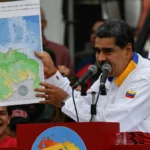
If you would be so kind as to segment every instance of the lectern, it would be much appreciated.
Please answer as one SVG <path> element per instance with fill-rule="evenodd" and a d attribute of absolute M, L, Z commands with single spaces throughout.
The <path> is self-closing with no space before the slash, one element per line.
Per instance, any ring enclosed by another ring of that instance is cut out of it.
<path fill-rule="evenodd" d="M 68 149 L 67 148 L 71 150 L 71 146 L 74 150 L 80 148 L 80 150 L 84 150 L 86 146 L 86 150 L 111 150 L 111 145 L 115 144 L 116 142 L 116 133 L 119 132 L 119 123 L 98 122 L 93 122 L 89 123 L 53 123 L 33 124 L 27 124 L 17 125 L 17 131 L 18 149 L 21 150 L 63 150 L 64 146 L 64 150 Z M 79 139 L 79 138 L 76 137 L 80 137 L 80 142 Z M 63 129 L 63 131 L 60 130 Z"/>

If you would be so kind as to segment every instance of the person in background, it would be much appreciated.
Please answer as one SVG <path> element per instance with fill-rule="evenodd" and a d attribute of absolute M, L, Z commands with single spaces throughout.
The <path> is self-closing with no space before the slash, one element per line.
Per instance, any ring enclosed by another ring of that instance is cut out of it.
<path fill-rule="evenodd" d="M 71 72 L 70 74 L 70 69 L 63 65 L 58 65 L 57 68 L 61 74 L 62 76 L 66 77 L 70 76 Z"/>
<path fill-rule="evenodd" d="M 91 31 L 90 38 L 91 48 L 93 49 L 95 46 L 95 41 L 96 37 L 95 33 L 96 31 L 105 21 L 106 20 L 102 19 L 97 21 L 93 24 Z"/>
<path fill-rule="evenodd" d="M 42 37 L 43 49 L 51 49 L 51 52 L 52 50 L 55 54 L 56 58 L 56 67 L 60 66 L 59 67 L 58 70 L 62 65 L 62 67 L 64 66 L 69 69 L 69 74 L 74 74 L 74 70 L 70 54 L 68 49 L 64 46 L 54 42 L 47 40 L 44 34 L 44 32 L 47 26 L 47 21 L 43 10 L 41 7 L 41 21 Z M 62 70 L 61 68 L 60 73 Z M 64 71 L 63 72 L 64 74 Z"/>
<path fill-rule="evenodd" d="M 4 106 L 0 106 L 0 148 L 10 148 L 17 147 L 17 142 L 16 138 L 14 138 L 8 135 L 8 126 L 10 122 L 10 118 L 11 112 L 9 108 L 9 105 L 8 107 Z"/>
<path fill-rule="evenodd" d="M 23 104 L 23 106 L 19 105 L 21 106 L 9 106 L 9 107 L 11 111 L 10 122 L 8 128 L 9 126 L 8 131 L 8 135 L 10 135 L 12 137 L 16 137 L 16 134 L 17 124 L 21 124 L 30 123 L 30 119 L 28 114 L 26 110 L 23 108 L 25 108 Z"/>
<path fill-rule="evenodd" d="M 95 49 L 97 63 L 100 68 L 105 64 L 106 64 L 112 67 L 109 70 L 108 79 L 105 84 L 101 84 L 101 76 L 91 87 L 87 92 L 87 96 L 81 96 L 79 91 L 74 91 L 74 95 L 79 118 L 77 118 L 76 112 L 73 103 L 72 93 L 72 89 L 69 84 L 71 83 L 59 73 L 56 69 L 50 58 L 46 53 L 41 54 L 36 52 L 35 51 L 35 55 L 41 59 L 44 65 L 45 75 L 47 77 L 46 82 L 39 83 L 45 88 L 38 88 L 34 90 L 41 93 L 35 95 L 38 97 L 46 98 L 47 100 L 41 102 L 41 104 L 47 103 L 52 104 L 58 107 L 61 107 L 62 112 L 66 114 L 73 119 L 77 121 L 86 122 L 90 121 L 101 122 L 120 122 L 120 131 L 122 132 L 133 131 L 150 132 L 150 92 L 148 92 L 150 88 L 150 61 L 144 58 L 140 55 L 135 52 L 134 47 L 134 37 L 133 32 L 127 23 L 122 20 L 111 19 L 104 22 L 96 31 L 96 37 L 94 51 Z M 105 85 L 106 95 L 99 95 L 96 107 L 97 113 L 92 119 L 91 114 L 92 95 L 93 91 L 96 93 L 95 97 L 97 97 L 100 90 L 101 85 Z M 52 64 L 47 67 L 47 63 Z"/>
<path fill-rule="evenodd" d="M 102 19 L 97 21 L 93 24 L 91 31 L 90 38 L 90 46 L 89 44 L 88 49 L 90 48 L 92 55 L 91 53 L 89 57 L 86 57 L 80 61 L 79 62 L 80 69 L 77 71 L 76 76 L 81 77 L 87 72 L 89 66 L 95 64 L 96 64 L 96 60 L 94 51 L 93 50 L 93 49 L 95 45 L 95 41 L 96 37 L 95 33 L 97 28 L 101 26 L 104 22 L 105 20 Z M 86 82 L 88 86 L 88 88 L 97 80 L 101 71 L 100 72 L 100 68 L 96 74 L 91 77 L 93 78 L 88 79 Z"/>

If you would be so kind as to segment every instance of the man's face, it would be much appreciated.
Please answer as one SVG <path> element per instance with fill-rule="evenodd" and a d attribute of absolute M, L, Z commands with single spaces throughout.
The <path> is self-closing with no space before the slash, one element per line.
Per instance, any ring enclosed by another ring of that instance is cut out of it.
<path fill-rule="evenodd" d="M 109 76 L 114 77 L 118 77 L 124 70 L 127 66 L 131 59 L 133 55 L 132 48 L 132 44 L 128 43 L 122 50 L 119 46 L 115 45 L 115 38 L 100 38 L 96 37 L 95 46 L 96 56 L 96 60 L 100 67 L 105 62 L 106 62 L 110 63 L 112 67 L 112 71 L 110 72 Z"/>
<path fill-rule="evenodd" d="M 46 20 L 42 9 L 41 12 L 41 26 L 42 34 L 44 34 L 44 30 L 46 29 L 47 24 L 47 20 Z"/>
<path fill-rule="evenodd" d="M 6 134 L 7 129 L 8 125 L 10 122 L 10 118 L 8 114 L 7 107 L 4 107 L 0 106 L 0 137 L 1 137 Z"/>
<path fill-rule="evenodd" d="M 95 33 L 97 28 L 101 26 L 104 22 L 103 21 L 99 21 L 95 23 L 92 28 L 90 36 L 90 39 L 92 47 L 94 47 L 95 43 L 96 36 Z"/>

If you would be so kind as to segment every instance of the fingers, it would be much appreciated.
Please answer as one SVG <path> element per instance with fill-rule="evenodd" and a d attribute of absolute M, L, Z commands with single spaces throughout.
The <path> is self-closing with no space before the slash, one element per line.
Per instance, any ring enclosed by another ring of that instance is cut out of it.
<path fill-rule="evenodd" d="M 35 96 L 37 97 L 40 97 L 40 98 L 45 98 L 45 101 L 42 101 L 40 103 L 43 103 L 43 104 L 52 104 L 50 103 L 50 99 L 48 95 L 45 94 L 36 94 Z M 45 102 L 46 101 L 46 102 Z"/>
<path fill-rule="evenodd" d="M 54 88 L 54 86 L 48 83 L 44 82 L 43 82 L 38 83 L 42 86 L 45 86 L 43 87 L 51 89 L 53 86 Z"/>
<path fill-rule="evenodd" d="M 34 51 L 34 53 L 38 58 L 42 59 L 44 55 L 45 56 L 49 56 L 49 54 L 47 52 L 43 51 L 43 53 L 40 53 L 36 51 Z"/>
<path fill-rule="evenodd" d="M 36 51 L 34 51 L 34 53 L 37 57 L 41 59 L 43 54 L 41 54 Z"/>
<path fill-rule="evenodd" d="M 62 92 L 58 87 L 57 87 L 53 85 L 43 82 L 42 82 L 39 84 L 45 88 L 39 88 L 33 89 L 37 92 L 35 96 L 38 97 L 47 99 L 44 101 L 40 101 L 40 104 L 49 104 L 56 105 L 54 106 L 60 107 L 61 99 L 64 99 L 64 97 L 58 95 Z M 64 95 L 64 94 L 65 93 L 61 94 Z"/>
<path fill-rule="evenodd" d="M 55 87 L 55 86 L 52 85 L 48 83 L 44 82 L 41 82 L 38 84 L 48 89 L 51 89 Z M 35 88 L 35 92 L 37 89 L 42 89 L 40 88 Z M 43 89 L 44 89 L 44 88 L 43 87 Z"/>
<path fill-rule="evenodd" d="M 51 84 L 44 82 L 40 82 L 39 84 L 44 87 L 46 88 L 44 89 L 51 89 L 52 90 L 57 88 L 57 87 Z"/>
<path fill-rule="evenodd" d="M 49 89 L 43 88 L 37 88 L 35 89 L 34 90 L 34 91 L 44 93 L 49 93 Z"/>
<path fill-rule="evenodd" d="M 34 91 L 39 92 L 34 96 L 44 98 L 48 100 L 49 100 L 50 96 L 52 95 L 55 90 L 53 90 L 54 88 L 55 87 L 51 85 L 43 82 L 42 82 L 39 84 L 43 86 L 46 88 L 35 88 Z"/>
<path fill-rule="evenodd" d="M 40 93 L 39 95 L 39 93 L 34 96 L 47 99 L 48 98 L 46 94 L 42 94 Z"/>

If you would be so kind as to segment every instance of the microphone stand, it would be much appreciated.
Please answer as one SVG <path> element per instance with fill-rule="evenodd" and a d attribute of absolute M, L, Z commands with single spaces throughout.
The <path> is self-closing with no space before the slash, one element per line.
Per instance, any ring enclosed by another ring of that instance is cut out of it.
<path fill-rule="evenodd" d="M 100 90 L 101 95 L 107 95 L 105 84 L 100 84 L 99 90 Z"/>
<path fill-rule="evenodd" d="M 105 84 L 100 82 L 100 83 L 99 90 L 101 95 L 107 95 Z M 102 76 L 104 75 L 101 75 L 101 77 L 100 81 L 102 80 Z"/>
<path fill-rule="evenodd" d="M 96 114 L 96 109 L 95 96 L 96 92 L 95 91 L 91 91 L 93 92 L 90 94 L 92 94 L 92 98 L 91 111 L 91 117 L 92 115 L 90 122 L 94 119 L 93 118 Z"/>
<path fill-rule="evenodd" d="M 86 96 L 87 95 L 86 90 L 86 83 L 84 82 L 82 83 L 81 84 L 81 94 L 82 96 Z"/>
<path fill-rule="evenodd" d="M 106 89 L 105 84 L 100 84 L 99 89 L 99 90 L 96 101 L 95 103 L 95 96 L 96 92 L 95 95 L 92 91 L 92 98 L 91 111 L 91 115 L 90 122 L 92 122 L 93 118 L 96 114 L 97 112 L 96 113 L 96 108 L 99 97 L 99 95 L 107 95 L 107 93 Z"/>

